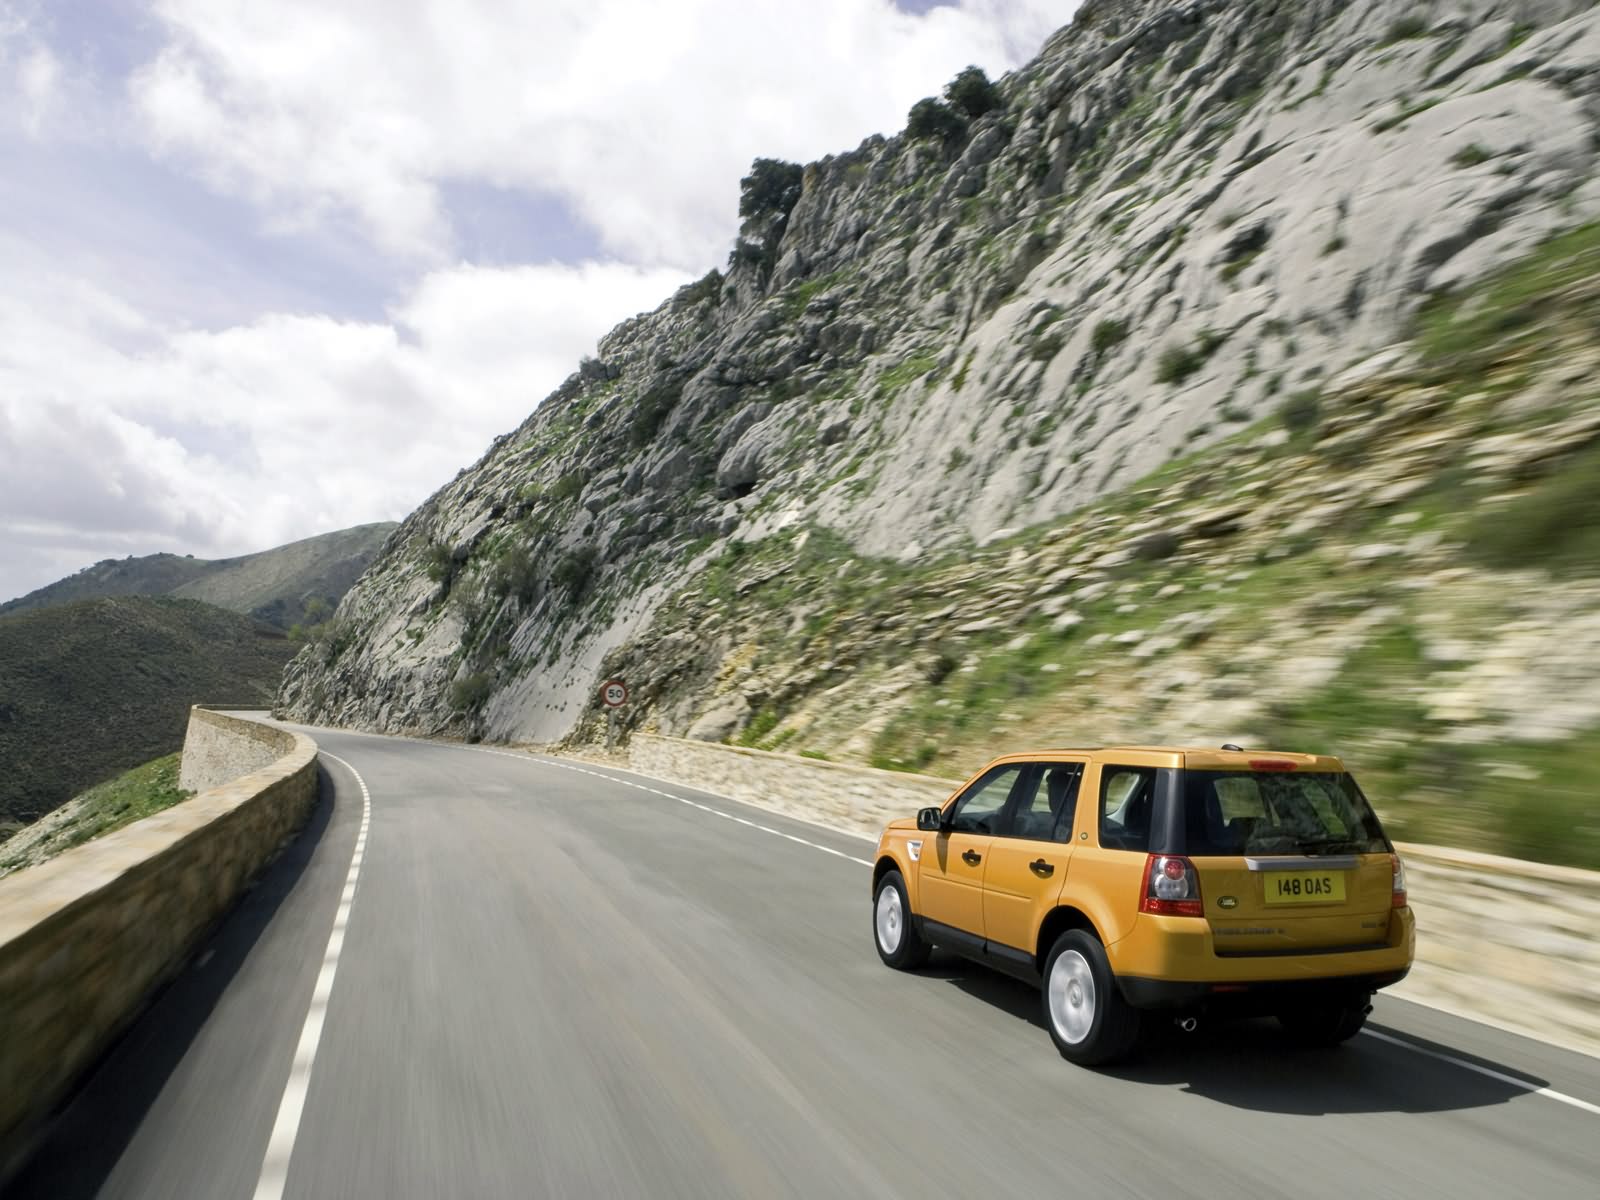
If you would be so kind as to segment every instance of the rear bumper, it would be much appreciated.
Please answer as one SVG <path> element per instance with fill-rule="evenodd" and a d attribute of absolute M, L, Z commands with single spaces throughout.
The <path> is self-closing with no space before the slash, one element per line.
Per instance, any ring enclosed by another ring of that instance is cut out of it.
<path fill-rule="evenodd" d="M 1217 954 L 1209 924 L 1203 919 L 1141 915 L 1129 935 L 1106 948 L 1124 998 L 1138 1008 L 1267 1008 L 1373 991 L 1400 981 L 1407 974 L 1414 958 L 1415 924 L 1410 908 L 1393 911 L 1382 941 L 1370 946 L 1346 949 L 1308 948 L 1306 953 Z"/>
<path fill-rule="evenodd" d="M 1382 973 L 1284 981 L 1223 984 L 1122 977 L 1116 981 L 1126 1001 L 1135 1008 L 1153 1010 L 1220 1011 L 1239 1013 L 1271 1013 L 1282 1009 L 1342 1003 L 1398 982 L 1408 973 L 1408 967 Z"/>

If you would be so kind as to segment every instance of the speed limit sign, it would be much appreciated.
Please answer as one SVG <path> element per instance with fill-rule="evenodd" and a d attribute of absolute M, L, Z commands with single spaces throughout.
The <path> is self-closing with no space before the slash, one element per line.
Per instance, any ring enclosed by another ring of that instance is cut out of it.
<path fill-rule="evenodd" d="M 603 704 L 610 708 L 619 708 L 626 703 L 628 696 L 627 688 L 621 680 L 610 680 L 603 685 L 601 691 L 601 697 Z"/>

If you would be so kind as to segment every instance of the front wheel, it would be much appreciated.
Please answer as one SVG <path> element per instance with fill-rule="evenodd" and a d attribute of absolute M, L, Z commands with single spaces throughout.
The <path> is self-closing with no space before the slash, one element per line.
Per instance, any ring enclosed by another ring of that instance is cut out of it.
<path fill-rule="evenodd" d="M 1096 1066 L 1111 1063 L 1131 1051 L 1139 1036 L 1141 1015 L 1123 999 L 1100 942 L 1084 930 L 1069 930 L 1059 937 L 1045 962 L 1043 994 L 1044 1018 L 1052 1038 L 1063 1057 L 1079 1065 Z"/>
<path fill-rule="evenodd" d="M 921 937 L 911 917 L 911 911 L 903 879 L 898 871 L 890 870 L 880 880 L 874 898 L 874 938 L 880 957 L 887 966 L 902 970 L 916 969 L 927 961 L 931 948 Z"/>
<path fill-rule="evenodd" d="M 1278 1021 L 1293 1040 L 1307 1046 L 1333 1046 L 1347 1041 L 1360 1031 L 1370 1010 L 1370 996 L 1362 995 L 1344 1003 L 1285 1011 L 1278 1014 Z"/>

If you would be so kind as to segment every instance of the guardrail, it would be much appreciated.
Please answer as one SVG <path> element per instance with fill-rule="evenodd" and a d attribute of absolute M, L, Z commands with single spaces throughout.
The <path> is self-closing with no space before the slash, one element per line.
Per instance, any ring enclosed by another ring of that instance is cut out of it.
<path fill-rule="evenodd" d="M 0 1182 L 21 1162 L 40 1123 L 136 1017 L 161 984 L 176 973 L 211 927 L 230 909 L 247 884 L 305 822 L 317 797 L 316 744 L 306 736 L 194 707 L 186 740 L 202 748 L 198 773 L 202 794 L 0 881 Z"/>
<path fill-rule="evenodd" d="M 1418 927 L 1418 960 L 1409 977 L 1392 992 L 1402 997 L 1591 1054 L 1600 1055 L 1600 944 L 1595 915 L 1600 909 L 1600 873 L 1426 845 L 1400 844 Z M 875 837 L 886 820 L 913 814 L 918 807 L 943 803 L 959 782 L 872 769 L 758 750 L 636 733 L 622 752 L 629 767 L 642 773 L 724 795 L 788 815 Z"/>

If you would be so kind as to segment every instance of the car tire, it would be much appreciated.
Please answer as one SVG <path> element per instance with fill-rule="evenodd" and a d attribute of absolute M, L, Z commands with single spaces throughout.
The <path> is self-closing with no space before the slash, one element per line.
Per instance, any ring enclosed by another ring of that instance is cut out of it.
<path fill-rule="evenodd" d="M 882 877 L 874 894 L 873 915 L 874 941 L 881 959 L 886 965 L 899 970 L 912 970 L 924 965 L 932 949 L 921 936 L 912 917 L 912 913 L 903 879 L 898 871 L 890 870 Z"/>
<path fill-rule="evenodd" d="M 1293 1041 L 1305 1046 L 1332 1046 L 1340 1044 L 1355 1036 L 1363 1027 L 1370 1008 L 1370 996 L 1363 995 L 1345 1003 L 1286 1011 L 1278 1014 L 1278 1022 Z"/>
<path fill-rule="evenodd" d="M 1101 1066 L 1125 1057 L 1137 1043 L 1142 1021 L 1140 1012 L 1129 1005 L 1120 992 L 1100 941 L 1084 930 L 1068 930 L 1057 939 L 1045 962 L 1042 991 L 1044 1020 L 1061 1056 L 1081 1066 Z"/>

